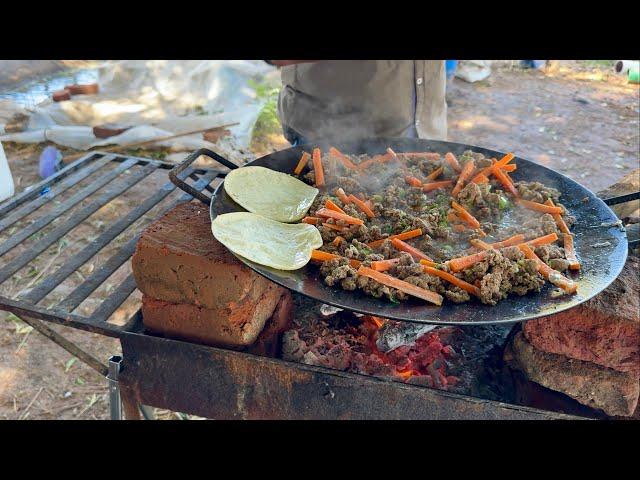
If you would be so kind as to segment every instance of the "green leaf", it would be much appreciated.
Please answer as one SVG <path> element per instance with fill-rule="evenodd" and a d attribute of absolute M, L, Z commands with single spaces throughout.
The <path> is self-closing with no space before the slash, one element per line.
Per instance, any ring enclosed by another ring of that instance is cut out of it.
<path fill-rule="evenodd" d="M 32 331 L 33 329 L 34 328 L 29 325 L 25 325 L 27 324 L 20 325 L 16 324 L 16 328 L 15 330 L 17 334 L 26 334 Z"/>
<path fill-rule="evenodd" d="M 68 372 L 73 365 L 77 360 L 77 358 L 75 357 L 70 358 L 65 364 L 65 373 Z"/>

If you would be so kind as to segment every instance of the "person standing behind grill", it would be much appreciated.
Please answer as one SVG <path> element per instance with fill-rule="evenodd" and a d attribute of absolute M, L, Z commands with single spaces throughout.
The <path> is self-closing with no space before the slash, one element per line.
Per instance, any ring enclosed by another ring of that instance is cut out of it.
<path fill-rule="evenodd" d="M 359 138 L 392 137 L 402 137 L 446 140 L 447 132 L 446 116 L 447 108 L 445 99 L 446 83 L 445 61 L 405 60 L 334 60 L 320 61 L 298 60 L 266 60 L 270 64 L 281 67 L 282 87 L 278 101 L 278 113 L 285 138 L 293 145 L 326 140 L 351 140 Z"/>

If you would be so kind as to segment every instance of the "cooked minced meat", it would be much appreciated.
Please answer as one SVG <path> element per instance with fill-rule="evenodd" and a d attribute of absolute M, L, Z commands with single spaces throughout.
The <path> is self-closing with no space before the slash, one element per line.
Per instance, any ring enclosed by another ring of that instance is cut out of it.
<path fill-rule="evenodd" d="M 472 296 L 466 291 L 435 276 L 426 273 L 416 257 L 395 247 L 389 237 L 420 229 L 420 235 L 403 241 L 436 263 L 437 267 L 451 273 L 448 260 L 473 254 L 481 250 L 472 240 L 494 243 L 521 233 L 528 240 L 550 234 L 557 234 L 559 240 L 533 249 L 540 259 L 558 272 L 570 272 L 562 244 L 563 239 L 554 216 L 527 209 L 491 174 L 487 183 L 466 182 L 455 198 L 451 197 L 452 186 L 434 190 L 413 186 L 408 177 L 416 178 L 425 184 L 435 181 L 450 180 L 454 186 L 459 176 L 444 158 L 432 155 L 401 156 L 397 159 L 388 156 L 374 163 L 368 155 L 351 155 L 351 160 L 357 166 L 367 161 L 367 165 L 351 170 L 334 159 L 324 161 L 326 186 L 316 198 L 307 215 L 311 217 L 330 200 L 348 215 L 363 221 L 363 225 L 350 224 L 341 219 L 325 218 L 315 221 L 324 243 L 322 250 L 340 257 L 323 263 L 319 272 L 327 285 L 397 302 L 407 300 L 407 294 L 360 275 L 348 261 L 356 260 L 366 267 L 379 260 L 399 259 L 398 263 L 387 269 L 385 274 L 439 294 L 455 304 L 470 301 Z M 527 258 L 517 246 L 487 250 L 486 258 L 453 275 L 480 288 L 480 302 L 493 305 L 511 294 L 522 295 L 540 290 L 544 283 L 536 262 Z M 520 181 L 513 183 L 522 199 L 543 203 L 549 199 L 562 209 L 562 218 L 569 227 L 576 221 L 560 202 L 560 192 L 537 181 Z M 477 172 L 491 165 L 493 161 L 480 153 L 467 150 L 457 159 L 461 166 L 473 161 Z M 342 202 L 335 192 L 337 187 L 365 202 L 375 214 L 371 219 L 355 201 Z M 480 223 L 480 229 L 470 225 L 452 206 L 453 199 Z M 309 162 L 309 170 L 301 177 L 312 185 L 315 181 L 315 174 Z M 442 171 L 433 181 L 425 178 L 437 170 Z"/>

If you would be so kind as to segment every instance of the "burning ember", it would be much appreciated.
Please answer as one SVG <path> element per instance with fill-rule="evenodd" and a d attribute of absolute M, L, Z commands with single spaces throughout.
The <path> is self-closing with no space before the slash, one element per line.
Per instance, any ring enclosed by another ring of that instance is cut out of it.
<path fill-rule="evenodd" d="M 390 345 L 380 337 L 394 330 L 390 327 L 397 327 L 403 323 L 372 316 L 358 317 L 349 312 L 341 311 L 332 316 L 315 318 L 302 328 L 295 328 L 285 332 L 283 340 L 283 359 L 321 366 L 357 373 L 391 378 L 397 380 L 446 390 L 458 382 L 458 378 L 447 374 L 447 367 L 450 361 L 457 356 L 452 346 L 447 343 L 447 339 L 455 329 L 449 328 L 428 329 L 432 330 L 401 342 L 399 346 L 383 351 L 378 345 Z M 398 344 L 397 338 L 392 343 Z"/>

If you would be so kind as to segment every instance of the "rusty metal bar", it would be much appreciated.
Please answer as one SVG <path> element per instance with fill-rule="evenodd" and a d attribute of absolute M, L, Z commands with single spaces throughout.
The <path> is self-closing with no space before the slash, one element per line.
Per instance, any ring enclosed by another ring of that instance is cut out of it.
<path fill-rule="evenodd" d="M 574 416 L 460 395 L 438 390 L 320 367 L 307 365 L 136 333 L 125 332 L 120 338 L 123 351 L 123 368 L 120 375 L 120 383 L 134 391 L 137 403 L 193 414 L 214 419 L 353 419 L 416 420 L 421 419 L 444 420 L 498 419 L 519 420 L 582 419 Z"/>
<path fill-rule="evenodd" d="M 92 319 L 53 308 L 48 309 L 37 305 L 27 304 L 0 295 L 0 309 L 13 313 L 18 316 L 27 316 L 39 320 L 50 321 L 57 324 L 71 327 L 111 337 L 117 337 L 122 329 L 116 325 L 103 322 L 97 322 Z"/>
<path fill-rule="evenodd" d="M 83 362 L 95 370 L 103 376 L 107 375 L 107 367 L 94 357 L 78 347 L 77 345 L 71 342 L 61 335 L 53 330 L 41 321 L 25 316 L 19 316 L 18 318 L 32 327 L 44 336 L 48 338 L 72 355 L 76 357 Z"/>
<path fill-rule="evenodd" d="M 108 298 L 101 302 L 99 307 L 91 314 L 92 320 L 100 322 L 106 322 L 107 320 L 131 294 L 136 288 L 136 283 L 132 273 L 126 277 L 126 278 L 114 291 L 110 293 Z"/>
<path fill-rule="evenodd" d="M 121 218 L 89 244 L 81 251 L 76 254 L 52 274 L 42 281 L 28 293 L 19 298 L 23 301 L 37 303 L 61 283 L 78 268 L 106 246 L 111 241 L 130 226 L 134 222 L 148 211 L 154 207 L 171 193 L 175 190 L 175 186 L 170 182 L 162 186 L 160 190 L 148 198 L 131 211 L 125 216 Z M 186 177 L 192 172 L 185 172 Z"/>
<path fill-rule="evenodd" d="M 139 238 L 140 233 L 130 240 L 115 254 L 104 263 L 101 267 L 97 269 L 80 285 L 67 296 L 63 301 L 58 304 L 57 308 L 64 311 L 72 311 L 79 305 L 131 256 L 135 250 L 136 244 Z M 218 175 L 218 171 L 210 171 L 193 185 L 194 188 L 202 189 L 207 185 Z M 172 208 L 177 204 L 191 199 L 191 195 L 182 195 L 179 199 L 170 205 L 159 214 L 162 214 Z"/>
<path fill-rule="evenodd" d="M 92 152 L 85 156 L 66 166 L 51 176 L 33 185 L 29 188 L 5 201 L 4 203 L 0 203 L 0 216 L 28 201 L 33 198 L 37 197 L 41 193 L 42 189 L 57 183 L 61 179 L 78 169 L 81 168 L 93 158 L 99 155 Z"/>
<path fill-rule="evenodd" d="M 57 227 L 48 234 L 29 249 L 17 257 L 0 269 L 0 283 L 5 281 L 55 242 L 71 230 L 79 225 L 81 222 L 114 198 L 121 194 L 157 169 L 156 165 L 149 165 L 130 175 L 124 181 L 120 182 L 113 186 L 87 206 L 76 212 L 65 222 Z"/>
<path fill-rule="evenodd" d="M 4 254 L 55 220 L 61 215 L 73 207 L 78 203 L 101 188 L 108 183 L 118 177 L 121 173 L 135 165 L 135 160 L 123 163 L 115 169 L 100 178 L 55 207 L 46 215 L 42 216 L 0 245 L 0 255 Z"/>
<path fill-rule="evenodd" d="M 0 232 L 4 230 L 13 224 L 53 199 L 59 194 L 62 193 L 102 168 L 113 160 L 108 157 L 103 157 L 84 168 L 63 179 L 53 187 L 46 193 L 41 195 L 34 200 L 13 211 L 6 217 L 0 221 Z"/>

